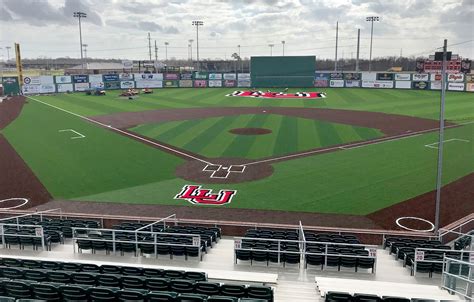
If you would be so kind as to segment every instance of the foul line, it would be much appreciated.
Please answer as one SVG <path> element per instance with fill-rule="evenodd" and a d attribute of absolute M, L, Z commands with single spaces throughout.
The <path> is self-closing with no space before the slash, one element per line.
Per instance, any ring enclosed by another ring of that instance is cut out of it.
<path fill-rule="evenodd" d="M 454 141 L 459 141 L 467 143 L 471 141 L 464 139 L 454 138 L 452 139 L 444 140 L 443 143 Z M 435 142 L 433 143 L 424 145 L 425 147 L 434 149 L 438 149 L 439 143 L 440 142 Z M 435 145 L 437 146 L 432 146 Z"/>
<path fill-rule="evenodd" d="M 26 96 L 26 98 L 30 99 L 48 106 L 75 116 L 88 121 L 95 124 L 108 128 L 123 134 L 156 146 L 192 159 L 208 164 L 212 165 L 212 163 L 180 151 L 144 138 L 127 132 L 122 130 L 100 122 L 94 120 L 84 116 L 78 114 L 64 109 L 50 104 L 39 100 L 32 97 Z"/>
<path fill-rule="evenodd" d="M 274 158 L 270 158 L 265 160 L 257 161 L 244 164 L 246 166 L 277 161 L 284 159 L 294 158 L 297 157 L 335 150 L 337 149 L 342 150 L 348 150 L 356 148 L 364 147 L 372 145 L 404 139 L 418 136 L 424 133 L 439 130 L 439 126 L 438 128 L 427 129 L 409 133 L 375 139 L 370 141 L 360 142 L 355 143 L 343 146 L 330 147 L 328 148 L 315 150 L 284 156 Z M 445 126 L 445 129 L 466 125 L 474 123 L 474 121 L 467 122 L 448 126 Z"/>

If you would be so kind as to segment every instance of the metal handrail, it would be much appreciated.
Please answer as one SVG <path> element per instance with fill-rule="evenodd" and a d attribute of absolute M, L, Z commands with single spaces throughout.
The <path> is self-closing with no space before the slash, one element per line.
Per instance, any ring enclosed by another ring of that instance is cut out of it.
<path fill-rule="evenodd" d="M 172 215 L 167 216 L 169 217 L 162 218 L 156 221 L 139 228 L 134 231 L 141 231 L 141 230 L 152 226 L 158 223 L 163 222 L 165 227 L 166 220 L 173 218 L 176 218 L 176 214 L 172 214 Z"/>

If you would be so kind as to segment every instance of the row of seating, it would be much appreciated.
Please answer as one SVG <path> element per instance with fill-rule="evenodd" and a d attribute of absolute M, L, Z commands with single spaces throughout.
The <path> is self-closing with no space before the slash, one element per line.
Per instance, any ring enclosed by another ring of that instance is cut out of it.
<path fill-rule="evenodd" d="M 356 244 L 360 244 L 359 240 L 355 235 L 345 234 L 318 233 L 310 232 L 305 231 L 304 233 L 306 242 L 307 241 L 321 242 L 336 243 Z"/>
<path fill-rule="evenodd" d="M 375 258 L 367 258 L 357 257 L 343 256 L 325 255 L 305 254 L 305 269 L 309 265 L 316 266 L 320 266 L 321 270 L 325 267 L 332 267 L 337 268 L 339 272 L 343 268 L 353 268 L 357 273 L 361 269 L 368 270 L 366 269 L 371 269 L 371 272 L 374 273 L 375 265 Z M 367 256 L 365 255 L 359 255 L 362 256 Z"/>
<path fill-rule="evenodd" d="M 470 246 L 471 245 L 472 237 L 470 237 L 474 235 L 474 231 L 473 231 L 468 234 L 463 236 L 462 236 L 455 240 L 454 245 L 454 249 L 457 250 L 462 250 Z"/>
<path fill-rule="evenodd" d="M 248 229 L 243 237 L 256 238 L 276 239 L 287 240 L 299 240 L 299 235 L 297 231 L 296 230 L 288 229 L 267 229 L 263 228 L 265 229 Z"/>
<path fill-rule="evenodd" d="M 273 295 L 268 299 L 261 299 L 259 295 L 264 292 L 257 290 L 243 293 L 243 297 L 227 296 L 210 296 L 205 294 L 187 293 L 181 293 L 169 291 L 155 291 L 135 289 L 124 289 L 109 287 L 82 285 L 69 285 L 57 283 L 32 282 L 4 280 L 0 280 L 0 294 L 4 296 L 21 299 L 39 299 L 43 301 L 98 301 L 102 302 L 109 301 L 146 301 L 153 302 L 157 301 L 180 302 L 225 302 L 250 301 L 254 302 L 273 301 Z M 258 297 L 253 297 L 254 293 Z"/>
<path fill-rule="evenodd" d="M 285 268 L 287 264 L 296 264 L 300 265 L 301 260 L 301 256 L 299 250 L 290 251 L 288 250 L 279 253 L 278 251 L 272 251 L 268 252 L 264 251 L 257 251 L 239 250 L 235 250 L 236 264 L 238 260 L 243 261 L 250 261 L 251 266 L 255 262 L 260 263 L 264 263 L 268 266 L 270 262 L 273 263 L 282 263 Z"/>
<path fill-rule="evenodd" d="M 99 265 L 88 263 L 60 262 L 58 261 L 46 261 L 25 259 L 9 258 L 0 258 L 0 265 L 4 267 L 13 268 L 43 269 L 50 271 L 89 272 L 87 273 L 122 275 L 152 277 L 162 277 L 172 279 L 186 279 L 198 281 L 203 281 L 207 280 L 207 275 L 203 272 L 178 270 L 151 268 L 146 268 L 135 266 L 103 265 Z"/>
<path fill-rule="evenodd" d="M 351 302 L 435 302 L 435 300 L 421 299 L 410 299 L 402 297 L 398 297 L 386 296 L 380 297 L 376 295 L 362 294 L 357 293 L 353 295 L 345 292 L 328 292 L 325 296 L 325 301 L 328 302 L 346 302 L 344 301 Z"/>

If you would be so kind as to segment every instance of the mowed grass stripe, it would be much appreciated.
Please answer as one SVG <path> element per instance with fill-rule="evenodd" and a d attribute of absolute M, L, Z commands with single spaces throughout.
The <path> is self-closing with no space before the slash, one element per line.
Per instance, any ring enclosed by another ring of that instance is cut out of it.
<path fill-rule="evenodd" d="M 185 121 L 172 121 L 174 122 L 156 123 L 139 125 L 139 126 L 130 129 L 130 130 L 148 137 L 156 139 L 157 138 L 162 134 L 167 131 L 175 127 L 184 122 Z"/>
<path fill-rule="evenodd" d="M 247 158 L 255 159 L 258 158 L 269 157 L 273 155 L 273 151 L 275 147 L 276 141 L 277 132 L 276 130 L 280 127 L 283 116 L 279 115 L 269 115 L 261 128 L 272 130 L 272 133 L 261 135 L 256 136 L 247 154 Z"/>
<path fill-rule="evenodd" d="M 284 116 L 281 121 L 281 124 L 278 130 L 276 141 L 273 153 L 275 155 L 279 155 L 291 153 L 298 151 L 298 124 L 296 119 L 292 117 L 288 116 Z"/>
<path fill-rule="evenodd" d="M 193 127 L 201 121 L 199 120 L 189 120 L 178 124 L 174 127 L 163 133 L 156 138 L 158 140 L 166 142 L 169 141 L 178 135 L 184 132 Z"/>
<path fill-rule="evenodd" d="M 301 149 L 306 150 L 321 147 L 321 142 L 317 130 L 314 125 L 314 120 L 300 118 L 298 121 L 298 130 L 299 128 L 298 137 L 298 145 Z"/>
<path fill-rule="evenodd" d="M 333 125 L 328 123 L 315 120 L 314 123 L 314 127 L 315 127 L 319 137 L 322 146 L 327 146 L 340 144 L 343 142 L 339 134 L 336 130 Z"/>

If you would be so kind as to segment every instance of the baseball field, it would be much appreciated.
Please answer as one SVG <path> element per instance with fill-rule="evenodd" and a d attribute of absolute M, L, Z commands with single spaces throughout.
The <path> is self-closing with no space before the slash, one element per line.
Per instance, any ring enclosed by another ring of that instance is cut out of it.
<path fill-rule="evenodd" d="M 82 93 L 27 97 L 20 113 L 0 132 L 55 200 L 204 207 L 213 207 L 361 215 L 367 215 L 431 191 L 435 188 L 438 141 L 439 91 L 376 89 L 321 89 L 328 97 L 316 99 L 269 99 L 228 97 L 235 89 L 180 89 L 155 89 L 154 94 L 142 95 L 133 100 L 119 97 L 119 91 L 108 91 L 106 96 L 93 96 Z M 443 184 L 446 185 L 474 173 L 474 103 L 472 93 L 448 92 L 446 102 L 446 121 Z M 237 190 L 231 202 L 217 206 L 195 204 L 175 198 L 186 185 L 200 185 L 203 189 L 222 190 Z M 9 178 L 15 181 L 15 171 L 9 171 Z"/>

